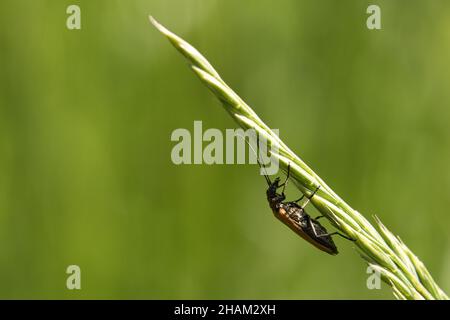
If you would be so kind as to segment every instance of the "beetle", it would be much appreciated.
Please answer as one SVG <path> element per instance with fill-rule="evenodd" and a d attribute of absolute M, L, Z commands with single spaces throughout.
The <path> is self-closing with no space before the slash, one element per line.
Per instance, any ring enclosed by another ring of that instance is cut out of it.
<path fill-rule="evenodd" d="M 289 178 L 290 170 L 290 165 L 288 165 L 287 175 L 284 182 L 281 185 L 279 176 L 272 182 L 267 174 L 264 174 L 268 187 L 266 193 L 267 199 L 275 217 L 304 239 L 320 250 L 332 255 L 339 254 L 332 237 L 334 235 L 338 235 L 348 240 L 354 241 L 354 240 L 338 232 L 328 233 L 325 227 L 321 225 L 318 221 L 322 216 L 315 218 L 311 218 L 309 214 L 304 210 L 306 206 L 319 189 L 320 185 L 316 189 L 302 206 L 298 204 L 304 197 L 304 195 L 297 200 L 285 202 L 286 198 L 284 191 Z M 284 187 L 281 193 L 277 192 L 280 187 Z"/>
<path fill-rule="evenodd" d="M 286 197 L 284 191 L 290 176 L 290 163 L 288 164 L 286 177 L 284 182 L 280 185 L 280 177 L 275 178 L 273 182 L 270 179 L 264 166 L 259 160 L 259 155 L 248 141 L 244 137 L 240 136 L 248 145 L 256 155 L 256 160 L 260 168 L 264 170 L 264 176 L 268 186 L 266 193 L 267 200 L 272 211 L 275 217 L 292 230 L 302 238 L 320 250 L 332 255 L 337 255 L 338 251 L 332 237 L 334 235 L 338 235 L 350 241 L 357 241 L 338 232 L 328 233 L 325 227 L 320 224 L 318 220 L 324 216 L 319 216 L 315 218 L 311 218 L 309 214 L 305 211 L 305 207 L 320 188 L 320 184 L 311 195 L 307 197 L 307 201 L 302 205 L 297 204 L 306 196 L 304 194 L 298 199 L 294 201 L 285 201 Z M 278 189 L 282 187 L 281 193 L 278 193 Z M 259 139 L 256 144 L 259 145 Z"/>

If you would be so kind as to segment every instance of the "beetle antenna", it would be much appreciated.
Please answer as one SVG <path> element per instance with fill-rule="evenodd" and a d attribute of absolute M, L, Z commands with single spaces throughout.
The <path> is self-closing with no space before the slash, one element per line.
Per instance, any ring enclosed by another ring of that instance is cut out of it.
<path fill-rule="evenodd" d="M 259 155 L 248 141 L 242 135 L 238 134 L 236 135 L 240 137 L 248 144 L 248 145 L 253 152 L 256 156 L 257 159 L 256 159 L 259 166 L 259 167 L 263 169 L 265 173 L 264 176 L 268 185 L 270 186 L 272 183 L 268 175 L 265 167 L 259 159 Z M 259 146 L 259 138 L 257 138 L 257 143 Z"/>

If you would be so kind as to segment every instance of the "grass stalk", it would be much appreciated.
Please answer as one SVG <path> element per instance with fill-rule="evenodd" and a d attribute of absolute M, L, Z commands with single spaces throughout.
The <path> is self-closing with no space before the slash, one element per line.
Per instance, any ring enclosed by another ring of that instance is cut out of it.
<path fill-rule="evenodd" d="M 244 101 L 223 81 L 218 73 L 208 61 L 195 48 L 150 17 L 151 22 L 189 62 L 191 68 L 199 78 L 214 94 L 221 101 L 224 108 L 243 129 L 253 129 L 266 138 L 272 146 L 277 146 L 279 154 L 273 153 L 278 159 L 281 168 L 286 171 L 287 165 L 291 164 L 291 177 L 298 189 L 305 195 L 310 195 L 320 185 L 321 187 L 311 201 L 314 206 L 339 230 L 351 238 L 356 239 L 355 244 L 360 255 L 372 268 L 380 274 L 384 282 L 391 286 L 396 299 L 421 300 L 448 299 L 448 297 L 435 282 L 424 265 L 403 242 L 385 227 L 377 217 L 375 217 L 375 227 L 362 215 L 351 207 L 344 201 L 272 131 Z"/>

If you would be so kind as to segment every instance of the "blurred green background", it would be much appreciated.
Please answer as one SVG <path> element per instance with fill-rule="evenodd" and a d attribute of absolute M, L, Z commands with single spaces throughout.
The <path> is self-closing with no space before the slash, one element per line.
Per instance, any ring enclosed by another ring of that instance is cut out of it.
<path fill-rule="evenodd" d="M 280 136 L 346 201 L 366 216 L 376 214 L 423 260 L 444 291 L 450 292 L 450 240 L 448 231 L 450 198 L 450 1 L 292 1 L 108 0 L 84 1 L 2 0 L 0 4 L 0 298 L 112 298 L 189 299 L 205 298 L 292 299 L 376 299 L 393 298 L 388 288 L 370 291 L 366 287 L 366 266 L 349 242 L 336 238 L 340 253 L 336 258 L 318 251 L 274 219 L 265 199 L 265 183 L 254 165 L 174 165 L 171 161 L 171 132 L 177 128 L 192 128 L 194 120 L 203 120 L 203 128 L 236 128 L 235 124 L 212 95 L 186 66 L 185 61 L 148 22 L 148 13 L 198 48 L 214 65 L 224 78 L 271 127 L 280 129 Z M 378 4 L 382 11 L 382 31 L 371 31 L 366 28 L 367 5 Z M 81 291 L 66 290 L 66 268 L 73 263 L 81 267 Z M 71 4 L 80 5 L 82 30 L 66 29 L 66 7 Z M 292 186 L 287 192 L 292 199 L 299 194 Z"/>

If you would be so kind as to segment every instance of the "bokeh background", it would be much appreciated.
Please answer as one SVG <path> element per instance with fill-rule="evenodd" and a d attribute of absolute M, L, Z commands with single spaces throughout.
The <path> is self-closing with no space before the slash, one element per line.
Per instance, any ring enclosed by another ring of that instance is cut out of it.
<path fill-rule="evenodd" d="M 390 289 L 370 290 L 366 289 L 366 266 L 350 242 L 336 238 L 341 253 L 334 258 L 313 248 L 274 219 L 265 199 L 265 182 L 251 165 L 174 165 L 171 161 L 171 132 L 177 128 L 193 128 L 193 120 L 203 120 L 203 128 L 236 128 L 235 124 L 212 95 L 186 66 L 185 61 L 148 22 L 148 13 L 198 48 L 214 65 L 223 77 L 271 127 L 280 129 L 280 136 L 352 206 L 367 216 L 376 214 L 422 259 L 445 291 L 450 292 L 450 196 L 450 1 L 303 1 L 119 0 L 74 1 L 2 0 L 0 4 L 0 298 L 52 298 L 195 299 L 199 298 L 302 299 L 391 299 Z M 370 31 L 365 27 L 368 4 L 378 4 L 382 11 L 382 31 Z M 72 3 L 81 6 L 82 30 L 66 29 L 66 7 Z M 66 268 L 73 263 L 81 267 L 81 291 L 66 290 Z M 291 187 L 288 192 L 295 198 L 299 193 Z"/>

